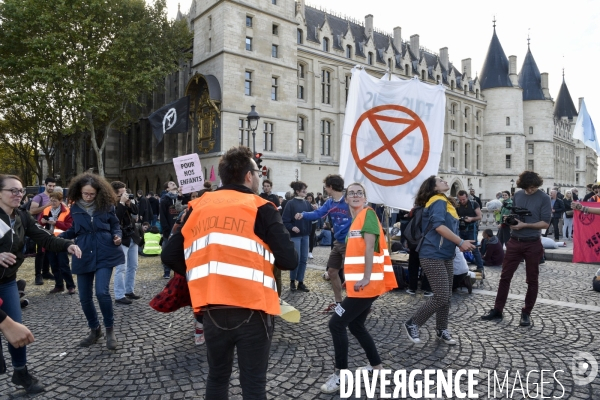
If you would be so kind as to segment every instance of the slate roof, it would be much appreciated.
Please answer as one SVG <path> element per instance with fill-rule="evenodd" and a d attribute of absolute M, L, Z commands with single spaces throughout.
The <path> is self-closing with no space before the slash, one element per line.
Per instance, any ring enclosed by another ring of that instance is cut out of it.
<path fill-rule="evenodd" d="M 541 76 L 539 70 L 528 45 L 528 50 L 523 63 L 518 79 L 519 86 L 523 89 L 523 101 L 534 100 L 544 100 L 545 98 L 542 90 L 541 81 Z"/>
<path fill-rule="evenodd" d="M 554 111 L 554 117 L 558 119 L 565 117 L 572 120 L 574 116 L 577 116 L 578 114 L 566 84 L 563 75 L 563 81 L 556 99 Z"/>
<path fill-rule="evenodd" d="M 498 39 L 495 28 L 492 37 L 480 76 L 480 88 L 483 90 L 498 87 L 513 87 L 509 77 L 509 62 Z"/>

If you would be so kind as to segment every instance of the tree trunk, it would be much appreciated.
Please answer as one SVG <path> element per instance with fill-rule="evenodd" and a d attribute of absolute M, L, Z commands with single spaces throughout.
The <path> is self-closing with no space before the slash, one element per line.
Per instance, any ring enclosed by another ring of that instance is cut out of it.
<path fill-rule="evenodd" d="M 83 157 L 83 144 L 85 141 L 85 134 L 83 133 L 76 132 L 74 135 L 75 162 L 76 166 L 76 174 L 80 174 L 84 172 Z"/>

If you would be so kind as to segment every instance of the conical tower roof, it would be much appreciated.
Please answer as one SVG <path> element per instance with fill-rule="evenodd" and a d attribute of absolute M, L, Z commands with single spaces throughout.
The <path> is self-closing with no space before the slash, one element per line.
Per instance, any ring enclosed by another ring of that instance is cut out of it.
<path fill-rule="evenodd" d="M 541 84 L 541 76 L 539 70 L 528 45 L 528 50 L 521 69 L 518 79 L 519 86 L 523 89 L 523 101 L 532 100 L 544 100 L 545 98 Z"/>
<path fill-rule="evenodd" d="M 572 120 L 574 116 L 577 116 L 578 114 L 564 79 L 564 74 L 563 76 L 563 81 L 558 94 L 555 105 L 554 112 L 554 117 L 558 119 L 565 117 Z"/>
<path fill-rule="evenodd" d="M 481 90 L 498 87 L 513 87 L 509 77 L 509 62 L 504 52 L 496 33 L 495 26 L 494 27 L 494 31 L 481 72 L 480 79 L 480 86 Z"/>

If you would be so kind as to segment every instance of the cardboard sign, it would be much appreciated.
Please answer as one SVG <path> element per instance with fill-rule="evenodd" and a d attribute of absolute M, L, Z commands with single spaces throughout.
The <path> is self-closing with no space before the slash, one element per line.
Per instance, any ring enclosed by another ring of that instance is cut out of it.
<path fill-rule="evenodd" d="M 183 194 L 189 193 L 203 189 L 204 179 L 201 165 L 198 154 L 195 153 L 186 155 L 179 157 L 173 159 L 175 169 L 179 186 Z"/>

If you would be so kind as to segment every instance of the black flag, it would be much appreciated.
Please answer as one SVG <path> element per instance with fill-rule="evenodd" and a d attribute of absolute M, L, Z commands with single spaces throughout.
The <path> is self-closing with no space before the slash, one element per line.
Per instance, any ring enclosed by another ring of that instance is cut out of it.
<path fill-rule="evenodd" d="M 170 104 L 164 106 L 153 113 L 148 118 L 152 128 L 152 130 L 159 144 L 162 140 L 164 135 L 166 134 L 187 132 L 188 128 L 189 114 L 189 96 L 186 96 Z"/>

